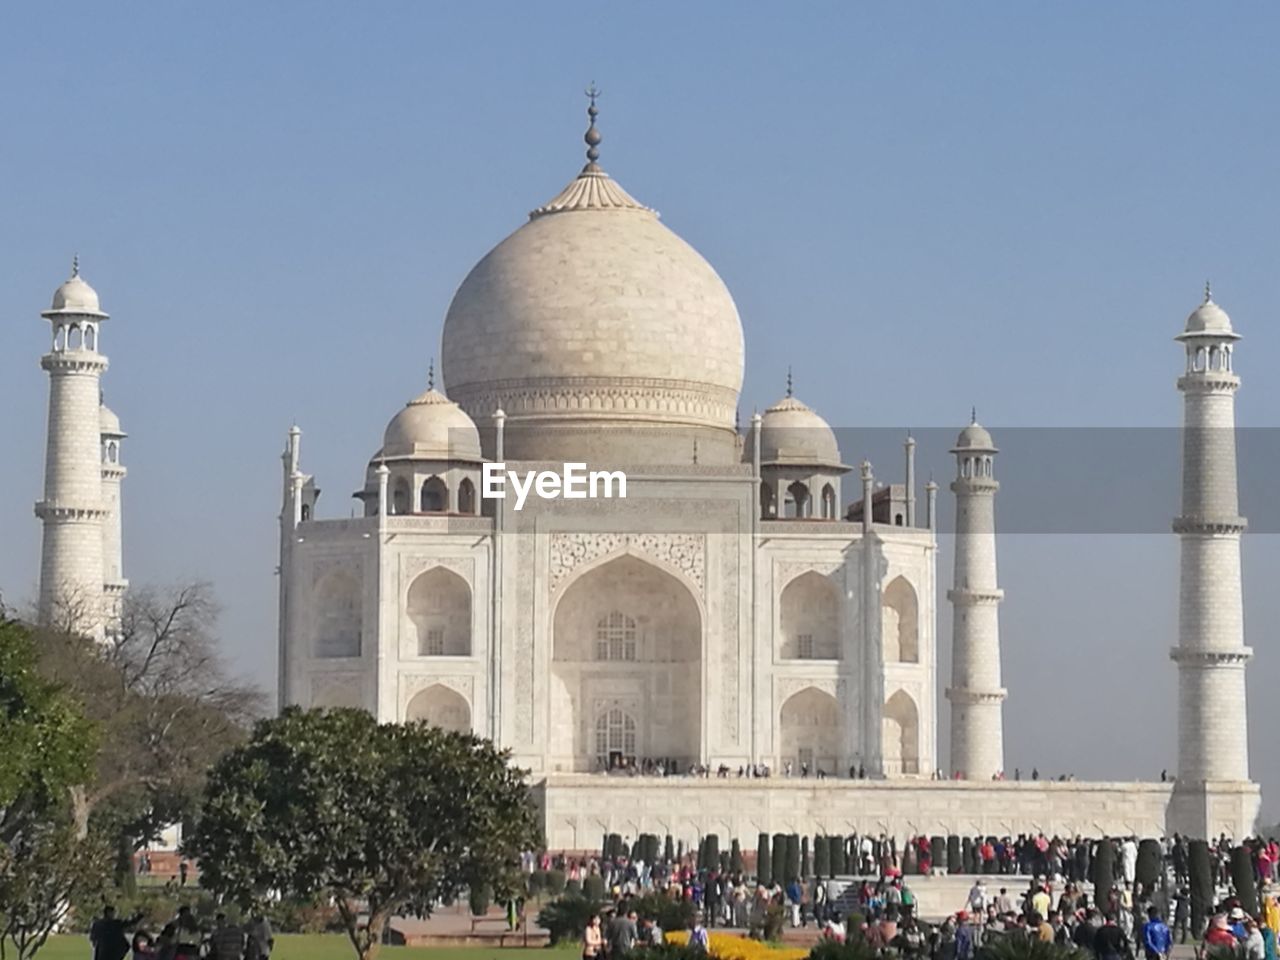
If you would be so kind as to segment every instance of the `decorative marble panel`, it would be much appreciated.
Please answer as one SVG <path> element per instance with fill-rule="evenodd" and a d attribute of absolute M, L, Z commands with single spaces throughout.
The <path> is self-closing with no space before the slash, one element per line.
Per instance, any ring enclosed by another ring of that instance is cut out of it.
<path fill-rule="evenodd" d="M 576 568 L 597 559 L 629 549 L 649 556 L 679 571 L 695 585 L 700 596 L 705 596 L 705 535 L 698 533 L 583 533 L 573 532 L 551 534 L 549 575 L 551 592 L 555 592 Z"/>

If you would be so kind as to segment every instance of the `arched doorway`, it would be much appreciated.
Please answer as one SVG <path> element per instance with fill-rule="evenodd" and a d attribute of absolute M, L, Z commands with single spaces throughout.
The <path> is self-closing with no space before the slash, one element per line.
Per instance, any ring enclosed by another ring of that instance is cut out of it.
<path fill-rule="evenodd" d="M 919 753 L 919 729 L 918 710 L 914 701 L 904 690 L 898 690 L 886 702 L 883 712 L 883 726 L 882 755 L 885 776 L 920 774 Z"/>
<path fill-rule="evenodd" d="M 793 775 L 799 775 L 806 764 L 811 775 L 821 769 L 831 774 L 840 766 L 840 727 L 838 703 L 832 695 L 811 686 L 787 698 L 780 711 L 779 732 L 779 761 L 784 769 L 787 762 L 792 763 Z"/>
<path fill-rule="evenodd" d="M 898 576 L 885 588 L 882 598 L 882 634 L 885 663 L 896 662 L 919 663 L 918 608 L 916 592 L 906 577 Z"/>
<path fill-rule="evenodd" d="M 465 515 L 475 515 L 476 509 L 475 486 L 469 478 L 465 478 L 460 481 L 458 488 L 458 513 Z"/>
<path fill-rule="evenodd" d="M 808 487 L 801 481 L 795 481 L 786 488 L 785 495 L 785 517 L 793 519 L 809 517 L 811 511 L 809 510 L 810 498 Z"/>
<path fill-rule="evenodd" d="M 471 732 L 471 709 L 465 698 L 459 693 L 441 684 L 435 684 L 416 694 L 408 704 L 405 718 L 406 722 L 423 721 L 446 730 L 458 732 Z"/>
<path fill-rule="evenodd" d="M 635 767 L 637 757 L 636 723 L 633 716 L 619 707 L 614 707 L 600 712 L 595 725 L 595 744 L 596 764 L 598 768 L 610 770 Z"/>
<path fill-rule="evenodd" d="M 420 512 L 429 513 L 445 512 L 448 508 L 448 490 L 444 481 L 438 476 L 432 476 L 424 482 L 421 493 L 420 504 Z"/>
<path fill-rule="evenodd" d="M 780 652 L 781 659 L 841 659 L 839 620 L 839 593 L 829 577 L 815 571 L 809 571 L 786 583 L 780 598 L 781 618 Z"/>
<path fill-rule="evenodd" d="M 411 656 L 471 656 L 471 591 L 465 580 L 456 573 L 443 567 L 435 567 L 417 576 L 409 588 L 406 605 L 406 614 L 410 622 L 405 632 L 408 642 L 404 654 Z"/>
<path fill-rule="evenodd" d="M 822 491 L 822 515 L 824 519 L 837 519 L 837 508 L 835 492 L 832 484 L 828 483 L 823 486 Z"/>
<path fill-rule="evenodd" d="M 569 585 L 556 604 L 553 616 L 552 671 L 548 701 L 548 748 L 553 769 L 586 771 L 608 766 L 610 755 L 674 762 L 681 771 L 701 760 L 701 704 L 702 614 L 692 592 L 677 576 L 632 555 L 623 555 L 588 570 Z"/>

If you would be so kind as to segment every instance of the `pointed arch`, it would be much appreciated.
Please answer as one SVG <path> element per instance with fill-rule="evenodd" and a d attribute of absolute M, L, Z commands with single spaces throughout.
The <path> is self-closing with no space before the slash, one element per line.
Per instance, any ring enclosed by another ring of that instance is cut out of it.
<path fill-rule="evenodd" d="M 316 658 L 360 657 L 361 653 L 362 613 L 361 585 L 356 576 L 347 570 L 337 570 L 327 574 L 316 583 L 313 593 L 313 651 Z"/>
<path fill-rule="evenodd" d="M 905 576 L 899 575 L 887 585 L 882 594 L 882 638 L 884 662 L 918 663 L 920 659 L 918 598 L 915 590 Z"/>
<path fill-rule="evenodd" d="M 918 709 L 912 697 L 900 688 L 886 702 L 883 709 L 882 734 L 882 754 L 885 774 L 889 776 L 902 775 L 915 775 L 920 773 L 919 720 Z"/>
<path fill-rule="evenodd" d="M 466 581 L 458 574 L 442 566 L 435 566 L 416 577 L 408 590 L 405 609 L 410 623 L 409 635 L 416 642 L 410 655 L 425 656 L 471 656 L 471 590 Z"/>
<path fill-rule="evenodd" d="M 442 684 L 434 684 L 415 695 L 406 707 L 405 722 L 423 721 L 431 725 L 450 731 L 466 733 L 471 732 L 471 707 L 465 698 L 458 692 Z"/>
<path fill-rule="evenodd" d="M 393 515 L 404 515 L 411 512 L 411 495 L 408 480 L 403 477 L 399 477 L 393 482 L 390 510 Z"/>
<path fill-rule="evenodd" d="M 477 513 L 475 487 L 471 479 L 464 477 L 460 482 L 458 488 L 458 513 L 465 515 L 473 515 Z"/>
<path fill-rule="evenodd" d="M 836 497 L 833 485 L 827 482 L 823 487 L 821 492 L 822 508 L 822 517 L 825 519 L 837 519 L 837 509 Z"/>
<path fill-rule="evenodd" d="M 779 762 L 784 765 L 790 760 L 796 773 L 806 764 L 811 774 L 820 769 L 831 772 L 840 766 L 840 712 L 838 703 L 833 695 L 810 686 L 792 695 L 783 703 L 779 715 Z"/>
<path fill-rule="evenodd" d="M 438 476 L 432 476 L 423 483 L 421 490 L 419 511 L 423 513 L 441 513 L 448 511 L 448 487 L 442 478 Z"/>
<path fill-rule="evenodd" d="M 785 499 L 785 517 L 791 519 L 804 518 L 810 516 L 810 491 L 803 481 L 796 480 L 786 488 Z"/>
<path fill-rule="evenodd" d="M 806 659 L 841 660 L 840 626 L 840 603 L 839 592 L 829 577 L 813 570 L 803 573 L 786 584 L 780 595 L 780 629 L 778 655 L 783 659 Z"/>
<path fill-rule="evenodd" d="M 635 721 L 632 736 L 639 756 L 675 761 L 682 770 L 702 758 L 702 671 L 704 616 L 694 590 L 674 572 L 647 557 L 622 551 L 574 576 L 555 601 L 552 616 L 552 656 L 548 711 L 548 742 L 554 770 L 593 770 L 618 750 L 616 744 L 601 752 L 597 727 L 602 709 L 623 711 Z"/>

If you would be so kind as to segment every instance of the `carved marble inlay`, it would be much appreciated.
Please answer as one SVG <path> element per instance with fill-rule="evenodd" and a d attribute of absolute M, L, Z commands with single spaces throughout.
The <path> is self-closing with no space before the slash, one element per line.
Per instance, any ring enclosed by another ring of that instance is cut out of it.
<path fill-rule="evenodd" d="M 475 561 L 470 557 L 446 557 L 417 556 L 408 558 L 403 561 L 403 570 L 405 582 L 410 584 L 420 574 L 436 567 L 443 567 L 460 575 L 469 585 L 474 586 Z"/>
<path fill-rule="evenodd" d="M 777 679 L 776 684 L 777 702 L 780 707 L 792 696 L 806 689 L 811 688 L 830 695 L 840 702 L 844 700 L 846 693 L 846 683 L 845 679 L 824 678 L 816 679 L 788 677 Z"/>
<path fill-rule="evenodd" d="M 841 571 L 845 563 L 841 560 L 807 561 L 785 560 L 775 560 L 773 568 L 775 589 L 780 592 L 792 579 L 804 573 L 813 572 L 829 577 L 833 577 Z"/>
<path fill-rule="evenodd" d="M 551 535 L 549 576 L 551 591 L 555 592 L 576 568 L 599 558 L 628 549 L 647 555 L 679 571 L 696 586 L 699 594 L 705 596 L 705 534 L 696 533 L 576 533 L 555 533 Z"/>

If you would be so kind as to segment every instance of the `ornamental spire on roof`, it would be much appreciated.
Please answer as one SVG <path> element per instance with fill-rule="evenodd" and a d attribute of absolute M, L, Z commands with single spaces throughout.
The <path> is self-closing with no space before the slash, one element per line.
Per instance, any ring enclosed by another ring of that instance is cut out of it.
<path fill-rule="evenodd" d="M 548 203 L 531 212 L 530 219 L 553 213 L 588 210 L 634 210 L 649 213 L 655 213 L 634 199 L 604 172 L 597 162 L 599 158 L 599 146 L 604 138 L 595 123 L 600 111 L 595 104 L 601 93 L 594 82 L 584 91 L 589 100 L 588 110 L 589 126 L 583 138 L 587 146 L 586 154 L 587 162 L 576 178 Z"/>
<path fill-rule="evenodd" d="M 599 145 L 602 141 L 602 135 L 596 127 L 596 117 L 600 114 L 595 102 L 601 93 L 594 82 L 584 91 L 589 100 L 589 106 L 587 112 L 589 119 L 589 126 L 584 136 L 584 141 L 588 146 L 586 153 L 588 163 L 583 171 L 596 171 L 600 169 L 596 162 L 599 158 Z"/>

